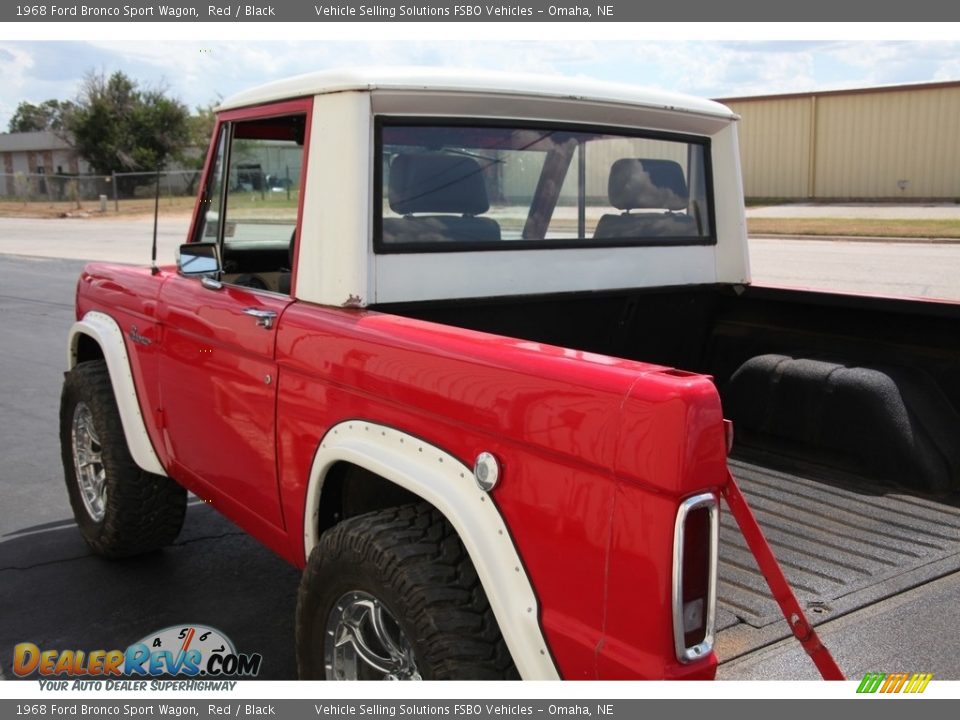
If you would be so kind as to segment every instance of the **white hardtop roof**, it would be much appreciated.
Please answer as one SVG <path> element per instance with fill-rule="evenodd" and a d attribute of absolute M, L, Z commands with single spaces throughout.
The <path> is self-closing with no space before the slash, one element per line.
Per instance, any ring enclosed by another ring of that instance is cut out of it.
<path fill-rule="evenodd" d="M 336 69 L 305 74 L 273 82 L 244 91 L 228 98 L 219 106 L 220 111 L 306 96 L 347 91 L 367 91 L 374 90 L 485 93 L 513 95 L 531 95 L 543 97 L 604 102 L 671 110 L 733 119 L 737 117 L 730 109 L 719 103 L 701 98 L 624 84 L 604 82 L 582 78 L 443 68 L 391 68 Z"/>

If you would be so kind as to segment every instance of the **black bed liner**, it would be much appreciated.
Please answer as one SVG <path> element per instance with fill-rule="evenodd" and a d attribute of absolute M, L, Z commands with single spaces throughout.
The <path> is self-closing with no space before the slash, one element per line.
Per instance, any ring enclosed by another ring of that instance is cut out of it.
<path fill-rule="evenodd" d="M 759 522 L 802 607 L 813 624 L 832 619 L 960 569 L 960 505 L 956 498 L 931 500 L 861 483 L 854 477 L 817 467 L 792 462 L 787 470 L 776 456 L 752 452 L 731 460 L 730 467 Z M 721 515 L 717 628 L 717 652 L 721 662 L 780 639 L 790 634 L 729 510 Z"/>

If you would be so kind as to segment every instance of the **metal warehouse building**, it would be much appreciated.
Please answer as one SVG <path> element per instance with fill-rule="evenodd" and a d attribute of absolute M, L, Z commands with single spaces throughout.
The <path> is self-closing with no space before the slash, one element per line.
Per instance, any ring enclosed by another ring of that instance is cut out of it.
<path fill-rule="evenodd" d="M 820 199 L 931 199 L 960 200 L 960 81 L 819 92 L 719 99 L 743 118 L 739 130 L 745 195 L 749 198 Z"/>

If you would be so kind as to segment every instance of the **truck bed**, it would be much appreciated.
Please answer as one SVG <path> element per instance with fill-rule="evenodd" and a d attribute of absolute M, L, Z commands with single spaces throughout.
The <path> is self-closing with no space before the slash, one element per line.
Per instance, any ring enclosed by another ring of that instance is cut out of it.
<path fill-rule="evenodd" d="M 731 460 L 730 467 L 753 510 L 783 570 L 812 623 L 817 624 L 832 620 L 960 569 L 960 502 L 957 497 L 931 499 L 884 489 L 853 475 L 757 450 L 744 450 Z M 718 579 L 717 651 L 721 664 L 791 635 L 730 512 L 722 514 Z"/>
<path fill-rule="evenodd" d="M 420 319 L 695 371 L 713 376 L 737 438 L 731 468 L 811 622 L 818 625 L 838 618 L 853 626 L 874 608 L 933 589 L 938 578 L 960 577 L 960 456 L 956 441 L 960 423 L 960 304 L 845 296 L 819 292 L 764 288 L 695 287 L 486 301 L 393 305 L 382 310 Z M 716 649 L 721 663 L 742 664 L 747 654 L 791 635 L 730 513 L 722 514 Z M 780 374 L 767 359 L 777 355 L 802 359 Z M 891 460 L 890 449 L 898 445 L 908 449 Z M 755 362 L 759 374 L 753 380 L 745 371 Z M 880 375 L 891 380 L 885 388 L 873 382 Z M 912 626 L 906 617 L 897 627 Z"/>

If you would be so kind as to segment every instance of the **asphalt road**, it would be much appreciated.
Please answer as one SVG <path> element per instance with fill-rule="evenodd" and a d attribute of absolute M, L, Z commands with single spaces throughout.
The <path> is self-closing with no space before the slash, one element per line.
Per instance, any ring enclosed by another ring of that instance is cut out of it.
<path fill-rule="evenodd" d="M 261 678 L 294 679 L 293 622 L 298 572 L 201 503 L 190 505 L 183 534 L 171 548 L 145 557 L 117 562 L 104 561 L 89 553 L 72 521 L 60 465 L 57 418 L 67 330 L 72 322 L 73 288 L 83 261 L 51 258 L 57 256 L 142 262 L 148 257 L 150 223 L 138 221 L 77 222 L 0 220 L 0 497 L 0 672 L 9 677 L 13 645 L 29 640 L 45 648 L 122 648 L 160 628 L 189 623 L 213 625 L 228 635 L 241 652 L 258 652 L 264 655 Z M 941 294 L 960 299 L 959 245 L 880 244 L 780 241 L 754 241 L 754 267 L 757 280 L 820 287 L 822 282 L 850 282 L 846 289 L 880 293 Z M 960 607 L 955 601 L 960 579 L 952 575 L 928 587 L 892 598 L 868 611 L 821 626 L 850 675 L 873 670 L 935 670 L 939 677 L 960 678 L 956 641 Z M 790 641 L 722 668 L 721 678 L 811 678 L 809 661 Z M 163 230 L 161 258 L 169 261 L 186 225 L 182 219 Z M 933 273 L 930 280 L 917 279 L 924 264 Z"/>
<path fill-rule="evenodd" d="M 154 222 L 152 218 L 61 219 L 0 218 L 0 254 L 60 259 L 99 260 L 149 265 Z M 173 264 L 178 244 L 185 242 L 190 220 L 189 216 L 178 215 L 158 218 L 158 261 L 162 264 Z"/>

